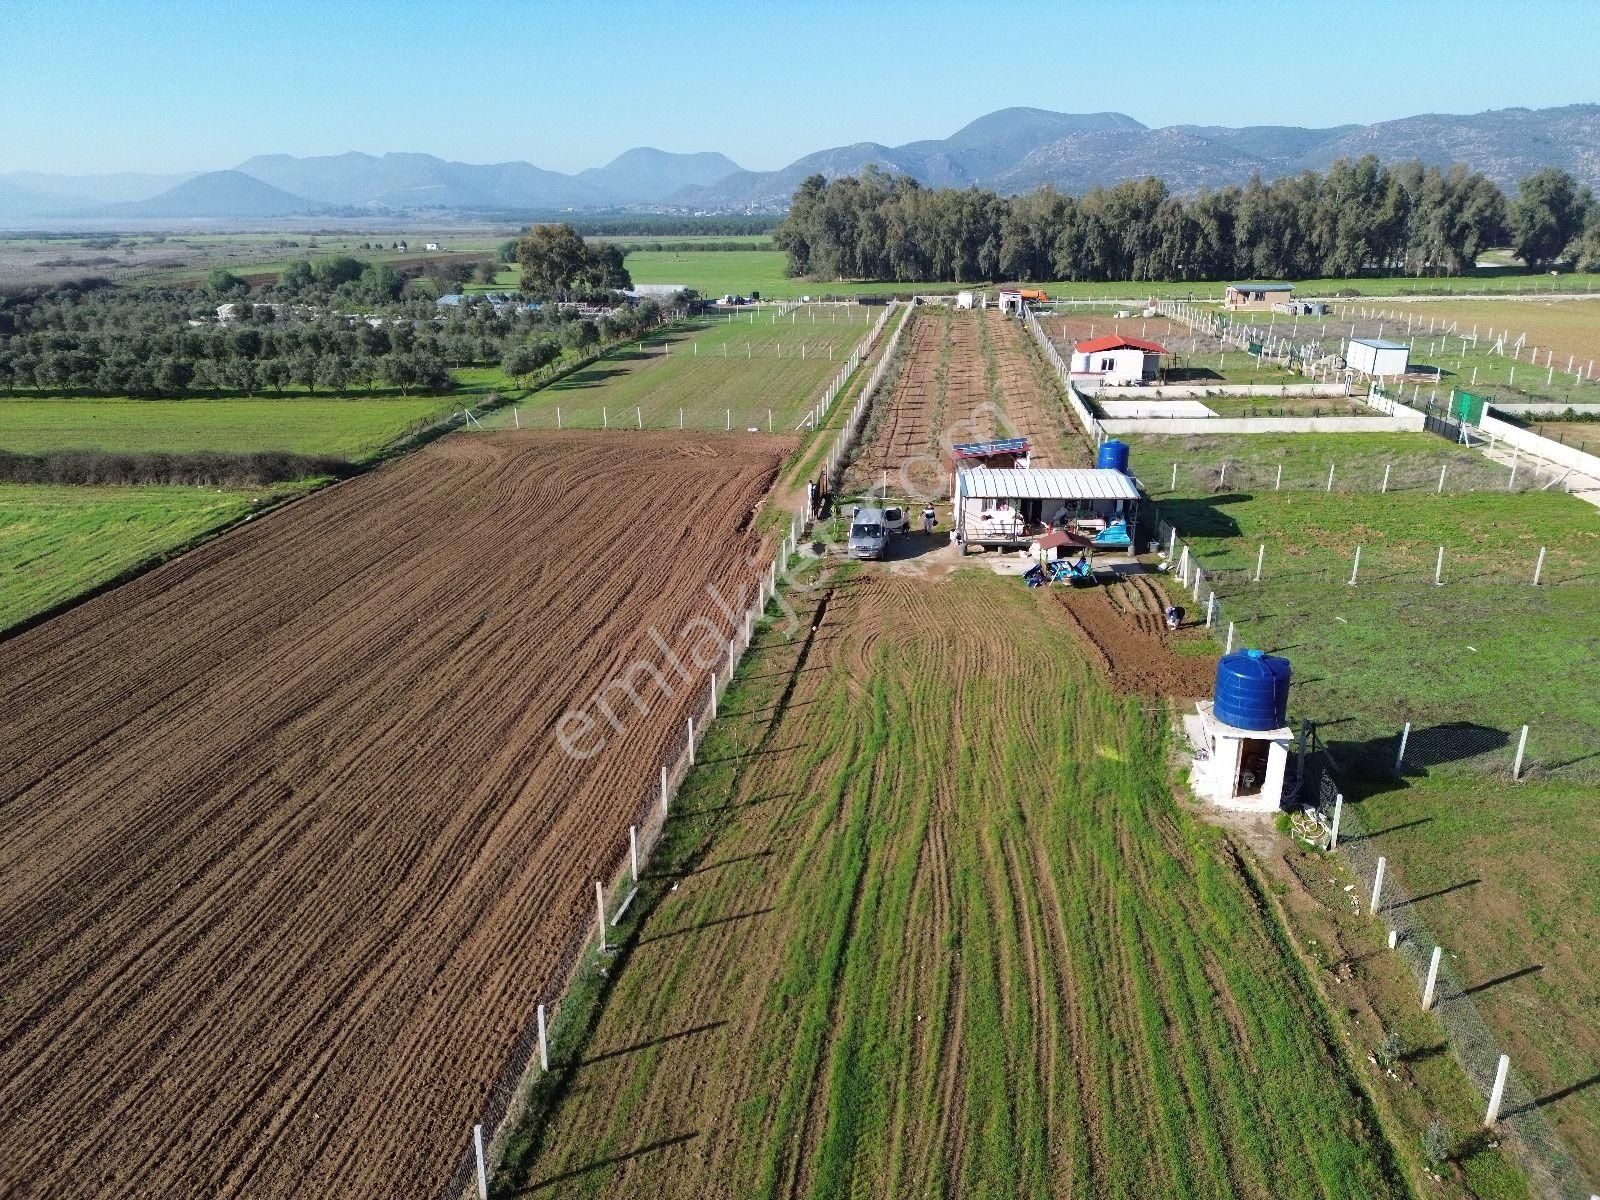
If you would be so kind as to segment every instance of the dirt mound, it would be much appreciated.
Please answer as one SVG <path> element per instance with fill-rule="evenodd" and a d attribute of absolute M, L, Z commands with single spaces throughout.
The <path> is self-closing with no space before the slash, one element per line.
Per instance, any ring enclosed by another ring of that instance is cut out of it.
<path fill-rule="evenodd" d="M 1085 588 L 1050 587 L 1068 620 L 1116 691 L 1127 694 L 1151 694 L 1195 699 L 1209 694 L 1213 686 L 1217 659 L 1209 655 L 1181 655 L 1174 653 L 1164 619 L 1164 601 L 1154 583 L 1140 576 L 1128 576 L 1108 585 Z"/>
<path fill-rule="evenodd" d="M 766 437 L 509 433 L 454 438 L 289 507 L 0 645 L 0 974 L 0 1144 L 7 1148 L 0 1184 L 22 1180 L 33 1195 L 433 1196 L 463 1161 L 472 1123 L 492 1119 L 497 1084 L 521 1068 L 534 1006 L 553 997 L 594 914 L 591 881 L 617 864 L 705 681 L 677 678 L 652 633 L 676 645 L 691 619 L 732 631 L 705 587 L 713 582 L 736 613 L 748 605 L 761 538 L 738 532 L 791 443 Z M 667 696 L 636 677 L 647 711 L 612 693 L 615 732 L 593 698 L 628 665 L 647 662 L 675 685 Z M 561 750 L 563 715 L 588 713 L 577 758 Z"/>

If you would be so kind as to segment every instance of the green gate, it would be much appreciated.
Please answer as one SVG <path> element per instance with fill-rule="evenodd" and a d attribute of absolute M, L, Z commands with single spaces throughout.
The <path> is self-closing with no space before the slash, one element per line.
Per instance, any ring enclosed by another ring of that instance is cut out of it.
<path fill-rule="evenodd" d="M 1453 389 L 1450 405 L 1450 414 L 1461 421 L 1476 426 L 1480 424 L 1484 410 L 1489 398 L 1458 389 Z"/>

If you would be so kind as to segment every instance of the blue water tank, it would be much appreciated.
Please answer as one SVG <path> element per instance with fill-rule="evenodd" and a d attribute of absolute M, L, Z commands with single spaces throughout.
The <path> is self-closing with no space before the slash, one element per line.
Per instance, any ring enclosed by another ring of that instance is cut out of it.
<path fill-rule="evenodd" d="M 1128 470 L 1129 460 L 1129 445 L 1121 441 L 1113 439 L 1102 442 L 1098 450 L 1097 463 L 1098 469 L 1110 469 L 1126 474 Z"/>
<path fill-rule="evenodd" d="M 1281 728 L 1287 724 L 1287 708 L 1290 679 L 1290 662 L 1286 658 L 1267 654 L 1258 650 L 1245 650 L 1224 656 L 1218 663 L 1213 713 L 1219 721 L 1238 728 L 1263 731 Z"/>

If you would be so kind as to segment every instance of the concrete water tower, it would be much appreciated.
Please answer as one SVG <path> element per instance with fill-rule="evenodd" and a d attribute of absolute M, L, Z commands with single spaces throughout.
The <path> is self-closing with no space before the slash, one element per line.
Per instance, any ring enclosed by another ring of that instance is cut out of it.
<path fill-rule="evenodd" d="M 1280 808 L 1293 733 L 1287 726 L 1287 708 L 1290 673 L 1289 660 L 1254 650 L 1246 650 L 1224 656 L 1218 663 L 1214 700 L 1198 704 L 1198 739 L 1202 748 L 1196 755 L 1191 778 L 1197 794 L 1222 807 L 1251 811 L 1275 812 Z"/>

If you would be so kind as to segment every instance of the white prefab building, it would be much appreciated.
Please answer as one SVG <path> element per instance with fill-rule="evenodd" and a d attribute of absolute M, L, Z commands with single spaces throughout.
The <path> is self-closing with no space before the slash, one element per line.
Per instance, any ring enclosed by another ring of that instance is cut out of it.
<path fill-rule="evenodd" d="M 1130 531 L 1134 528 L 1140 494 L 1133 478 L 1117 470 L 1052 468 L 998 469 L 980 467 L 956 471 L 953 492 L 953 536 L 958 543 L 998 546 L 1026 546 L 1051 528 L 1072 524 L 1091 533 L 1119 517 L 1125 520 Z"/>
<path fill-rule="evenodd" d="M 1409 348 L 1406 344 L 1375 338 L 1359 338 L 1348 341 L 1345 355 L 1347 367 L 1366 376 L 1383 377 L 1404 375 L 1408 369 Z"/>
<path fill-rule="evenodd" d="M 1158 377 L 1161 357 L 1168 352 L 1159 344 L 1141 339 L 1114 335 L 1105 336 L 1077 343 L 1074 347 L 1070 371 L 1075 376 L 1083 376 L 1086 383 L 1110 386 L 1148 382 Z"/>
<path fill-rule="evenodd" d="M 958 308 L 965 309 L 972 309 L 975 305 L 975 297 L 973 291 L 962 291 L 958 293 L 956 303 Z"/>

